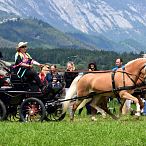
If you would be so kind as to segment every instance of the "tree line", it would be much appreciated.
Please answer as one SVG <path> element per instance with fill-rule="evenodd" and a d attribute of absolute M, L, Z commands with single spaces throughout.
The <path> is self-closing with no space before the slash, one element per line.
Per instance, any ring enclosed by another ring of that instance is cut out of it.
<path fill-rule="evenodd" d="M 77 70 L 81 69 L 86 70 L 89 63 L 94 62 L 98 65 L 97 66 L 98 70 L 107 70 L 113 68 L 113 67 L 115 64 L 115 59 L 119 57 L 123 58 L 124 64 L 134 59 L 141 57 L 144 52 L 140 52 L 139 54 L 129 53 L 125 52 L 120 54 L 116 52 L 112 51 L 106 51 L 100 50 L 102 51 L 96 50 L 78 49 L 66 49 L 62 48 L 50 49 L 34 48 L 36 49 L 28 49 L 28 54 L 29 52 L 31 56 L 39 62 L 45 64 L 43 63 L 56 64 L 61 68 L 65 68 L 66 64 L 69 61 L 73 61 L 75 64 Z M 12 62 L 14 62 L 14 58 L 16 51 L 16 49 L 14 48 L 0 48 L 1 53 L 2 52 L 4 60 Z"/>

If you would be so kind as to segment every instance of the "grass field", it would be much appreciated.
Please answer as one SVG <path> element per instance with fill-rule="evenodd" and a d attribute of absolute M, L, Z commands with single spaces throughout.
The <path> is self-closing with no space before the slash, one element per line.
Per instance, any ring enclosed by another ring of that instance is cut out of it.
<path fill-rule="evenodd" d="M 76 115 L 74 123 L 69 121 L 69 116 L 67 115 L 63 121 L 59 122 L 52 122 L 34 123 L 30 123 L 8 122 L 0 122 L 0 146 L 146 146 L 146 116 L 142 116 L 139 120 L 137 120 L 129 115 L 127 116 L 123 116 L 117 121 L 113 120 L 109 117 L 103 119 L 99 114 L 96 122 L 91 121 L 90 117 L 85 115 L 84 112 L 80 117 Z"/>

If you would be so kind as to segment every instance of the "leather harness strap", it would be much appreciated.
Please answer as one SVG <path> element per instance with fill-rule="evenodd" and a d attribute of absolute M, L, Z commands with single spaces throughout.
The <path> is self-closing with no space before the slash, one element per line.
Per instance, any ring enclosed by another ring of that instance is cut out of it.
<path fill-rule="evenodd" d="M 116 89 L 115 84 L 115 80 L 114 79 L 116 71 L 113 71 L 111 75 L 112 81 L 112 91 L 116 97 L 119 103 L 121 104 L 121 102 L 120 97 Z"/>
<path fill-rule="evenodd" d="M 118 95 L 118 91 L 125 90 L 131 90 L 136 88 L 137 87 L 141 87 L 145 85 L 146 85 L 145 82 L 144 83 L 140 77 L 137 79 L 141 80 L 141 83 L 137 85 L 135 81 L 131 78 L 130 74 L 124 71 L 125 69 L 125 67 L 122 67 L 123 72 L 122 70 L 123 78 L 123 87 L 120 87 L 116 88 L 115 83 L 115 79 L 114 81 L 116 71 L 113 71 L 111 75 L 112 81 L 112 91 L 115 95 L 116 96 L 119 103 L 121 103 L 119 93 Z M 125 78 L 124 74 L 126 74 L 134 84 L 134 86 L 125 86 Z M 146 72 L 146 64 L 144 64 L 144 66 L 141 70 L 144 68 Z"/>

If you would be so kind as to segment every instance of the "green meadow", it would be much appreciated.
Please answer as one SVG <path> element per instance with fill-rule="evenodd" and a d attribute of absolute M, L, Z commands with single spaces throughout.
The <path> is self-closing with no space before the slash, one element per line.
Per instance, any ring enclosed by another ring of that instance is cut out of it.
<path fill-rule="evenodd" d="M 129 115 L 120 117 L 121 118 L 116 121 L 108 117 L 105 119 L 102 118 L 101 115 L 97 115 L 97 122 L 92 122 L 90 116 L 87 116 L 84 111 L 81 116 L 76 115 L 74 122 L 70 122 L 68 114 L 63 121 L 57 122 L 45 122 L 27 123 L 13 122 L 7 121 L 0 122 L 0 146 L 146 146 L 146 116 L 141 116 L 138 121 L 136 118 Z"/>

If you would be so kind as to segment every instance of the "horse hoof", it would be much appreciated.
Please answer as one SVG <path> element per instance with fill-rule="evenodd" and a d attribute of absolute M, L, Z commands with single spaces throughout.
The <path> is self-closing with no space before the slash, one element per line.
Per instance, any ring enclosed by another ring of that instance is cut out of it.
<path fill-rule="evenodd" d="M 111 117 L 115 120 L 116 120 L 120 119 L 116 116 L 113 116 Z"/>
<path fill-rule="evenodd" d="M 134 119 L 137 120 L 139 120 L 140 116 L 134 115 Z"/>
<path fill-rule="evenodd" d="M 137 112 L 137 114 L 136 112 L 134 116 L 136 120 L 139 120 L 140 114 L 140 112 Z"/>
<path fill-rule="evenodd" d="M 104 118 L 106 118 L 106 114 L 102 114 L 102 118 L 106 119 Z"/>
<path fill-rule="evenodd" d="M 98 120 L 94 117 L 91 117 L 92 122 L 93 121 L 97 121 Z"/>
<path fill-rule="evenodd" d="M 118 114 L 116 117 L 119 119 L 121 116 L 121 114 Z"/>
<path fill-rule="evenodd" d="M 136 114 L 136 111 L 135 110 L 131 110 L 130 115 L 132 115 L 132 116 Z"/>
<path fill-rule="evenodd" d="M 140 117 L 140 112 L 138 112 L 134 114 L 136 115 L 134 116 Z"/>
<path fill-rule="evenodd" d="M 73 122 L 75 120 L 71 119 L 70 118 L 70 122 Z"/>

